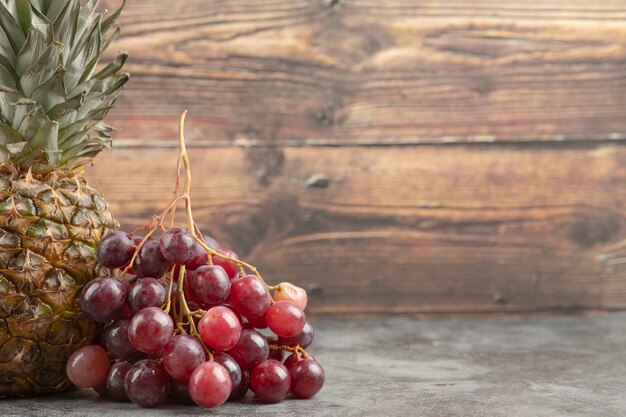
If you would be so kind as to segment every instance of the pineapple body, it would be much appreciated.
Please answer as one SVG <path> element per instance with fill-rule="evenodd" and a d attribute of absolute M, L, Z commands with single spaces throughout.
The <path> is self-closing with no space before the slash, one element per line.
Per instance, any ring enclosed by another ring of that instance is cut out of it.
<path fill-rule="evenodd" d="M 100 270 L 96 260 L 96 247 L 102 236 L 118 227 L 101 195 L 87 184 L 83 176 L 55 171 L 45 176 L 37 176 L 4 167 L 0 171 L 0 395 L 18 395 L 59 391 L 71 386 L 65 374 L 65 364 L 70 354 L 78 348 L 93 341 L 97 326 L 81 312 L 79 302 L 80 289 Z"/>
<path fill-rule="evenodd" d="M 117 226 L 100 194 L 88 185 L 82 176 L 82 167 L 89 164 L 99 152 L 110 147 L 112 128 L 103 121 L 129 77 L 120 71 L 127 58 L 125 52 L 113 57 L 107 65 L 100 65 L 101 54 L 120 32 L 115 22 L 122 8 L 110 13 L 99 10 L 99 0 L 0 0 L 0 395 L 24 395 L 62 390 L 70 385 L 66 378 L 65 365 L 70 354 L 79 347 L 92 341 L 97 327 L 81 313 L 78 301 L 82 287 L 99 272 L 95 254 L 96 246 L 103 235 Z"/>

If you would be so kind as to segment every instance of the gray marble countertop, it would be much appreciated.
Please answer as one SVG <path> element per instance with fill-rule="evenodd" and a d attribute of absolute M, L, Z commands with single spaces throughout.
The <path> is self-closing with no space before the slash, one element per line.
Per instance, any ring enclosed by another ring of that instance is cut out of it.
<path fill-rule="evenodd" d="M 5 398 L 0 400 L 0 416 L 84 417 L 106 415 L 119 416 L 272 416 L 430 416 L 434 417 L 457 416 L 556 417 L 573 416 L 626 417 L 626 313 L 616 313 L 604 316 L 452 321 L 415 321 L 409 320 L 316 322 L 317 339 L 310 350 L 325 367 L 327 379 L 324 389 L 312 400 L 290 399 L 275 405 L 259 404 L 249 392 L 242 402 L 230 403 L 213 410 L 169 405 L 154 409 L 142 409 L 130 403 L 115 403 L 104 400 L 89 390 L 75 390 L 61 395 L 32 398 Z"/>

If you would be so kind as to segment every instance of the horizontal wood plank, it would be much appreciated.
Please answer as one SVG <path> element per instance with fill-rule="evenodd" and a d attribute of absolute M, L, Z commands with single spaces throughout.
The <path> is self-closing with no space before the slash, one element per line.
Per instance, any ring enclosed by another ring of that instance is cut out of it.
<path fill-rule="evenodd" d="M 305 144 L 380 144 L 462 142 L 595 140 L 626 139 L 626 1 L 620 0 L 596 2 L 568 1 L 484 0 L 444 1 L 274 0 L 190 1 L 148 0 L 128 3 L 121 19 L 124 34 L 110 49 L 108 56 L 122 49 L 130 53 L 127 69 L 133 76 L 109 121 L 123 131 L 117 135 L 120 144 L 157 143 L 171 141 L 176 137 L 176 118 L 183 109 L 190 108 L 189 139 L 191 143 L 300 145 Z M 104 2 L 112 9 L 119 0 Z"/>
<path fill-rule="evenodd" d="M 234 249 L 245 259 L 257 265 L 270 282 L 291 281 L 310 289 L 311 312 L 334 314 L 460 314 L 534 312 L 558 310 L 626 308 L 626 174 L 626 145 L 562 144 L 558 146 L 477 145 L 397 147 L 380 148 L 310 147 L 192 148 L 194 214 L 203 230 Z M 164 208 L 174 188 L 175 149 L 141 148 L 104 153 L 87 173 L 93 185 L 102 190 L 123 227 L 130 231 Z"/>

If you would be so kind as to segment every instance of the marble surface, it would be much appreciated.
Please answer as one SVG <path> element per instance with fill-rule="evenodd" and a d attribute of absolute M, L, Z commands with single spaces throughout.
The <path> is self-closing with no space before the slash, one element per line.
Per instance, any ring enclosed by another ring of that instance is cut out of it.
<path fill-rule="evenodd" d="M 526 319 L 419 321 L 401 319 L 382 321 L 324 321 L 315 323 L 318 338 L 310 350 L 325 367 L 327 378 L 326 387 L 312 400 L 289 399 L 279 404 L 267 405 L 258 403 L 250 393 L 240 402 L 227 404 L 214 410 L 170 405 L 154 409 L 142 409 L 130 403 L 115 403 L 102 399 L 89 390 L 75 390 L 61 395 L 32 398 L 5 398 L 0 400 L 0 416 L 85 417 L 107 415 L 120 417 L 133 416 L 301 416 L 430 416 L 434 417 L 457 416 L 558 417 L 571 416 L 626 417 L 626 313 L 616 313 L 597 317 L 559 317 Z"/>

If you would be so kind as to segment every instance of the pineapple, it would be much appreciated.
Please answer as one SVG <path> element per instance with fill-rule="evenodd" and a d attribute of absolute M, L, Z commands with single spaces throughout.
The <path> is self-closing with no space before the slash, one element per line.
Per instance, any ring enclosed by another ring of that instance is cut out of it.
<path fill-rule="evenodd" d="M 83 168 L 101 151 L 110 146 L 111 127 L 102 121 L 129 76 L 120 72 L 127 55 L 121 54 L 102 69 L 98 64 L 102 53 L 120 31 L 115 23 L 121 9 L 109 15 L 96 11 L 99 0 L 0 0 L 0 199 L 0 395 L 23 395 L 64 390 L 71 385 L 65 375 L 65 362 L 75 349 L 92 341 L 97 329 L 80 311 L 78 296 L 82 287 L 98 273 L 95 249 L 101 237 L 118 226 L 101 195 L 87 184 L 81 173 Z"/>

